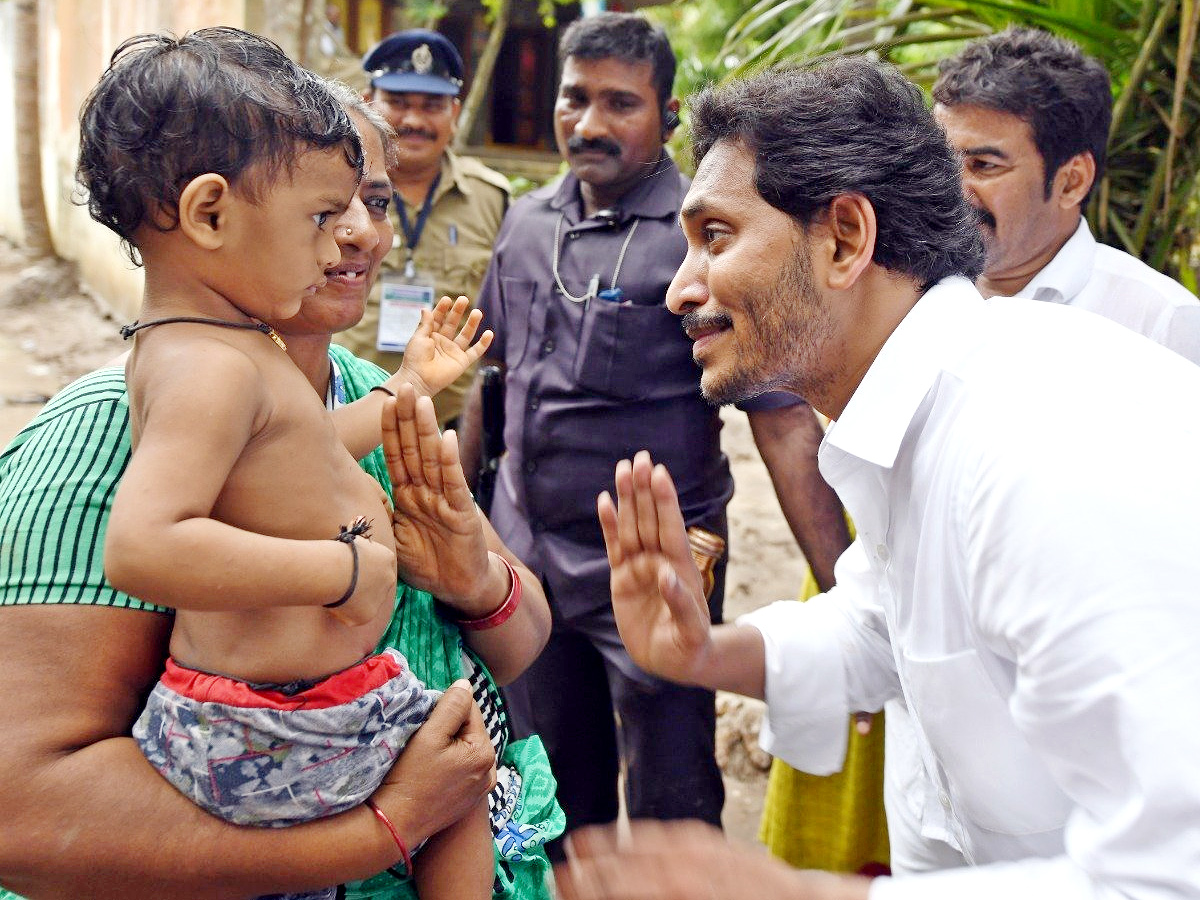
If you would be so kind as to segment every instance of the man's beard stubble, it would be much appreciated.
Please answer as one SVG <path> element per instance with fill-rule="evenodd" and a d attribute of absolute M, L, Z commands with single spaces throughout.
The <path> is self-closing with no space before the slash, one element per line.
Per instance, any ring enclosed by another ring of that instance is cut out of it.
<path fill-rule="evenodd" d="M 736 333 L 733 367 L 720 379 L 702 377 L 701 388 L 704 399 L 714 406 L 741 402 L 771 391 L 784 390 L 805 397 L 822 391 L 841 369 L 823 373 L 816 370 L 817 348 L 829 342 L 834 330 L 815 286 L 810 262 L 803 249 L 798 248 L 778 274 L 777 283 L 750 302 L 742 301 L 748 326 Z M 704 317 L 694 311 L 685 315 L 681 323 L 685 330 L 712 325 L 731 328 L 734 320 L 724 312 Z M 748 285 L 747 295 L 756 288 Z"/>

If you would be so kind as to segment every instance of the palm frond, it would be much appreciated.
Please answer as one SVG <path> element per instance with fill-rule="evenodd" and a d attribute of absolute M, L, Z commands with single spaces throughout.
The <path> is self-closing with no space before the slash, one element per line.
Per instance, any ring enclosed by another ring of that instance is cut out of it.
<path fill-rule="evenodd" d="M 1090 218 L 1098 235 L 1173 273 L 1189 267 L 1194 256 L 1191 241 L 1200 228 L 1200 62 L 1194 48 L 1200 33 L 1200 0 L 856 0 L 760 0 L 736 18 L 720 51 L 720 59 L 729 59 L 728 78 L 778 64 L 811 64 L 842 54 L 871 53 L 896 64 L 914 81 L 927 87 L 936 75 L 936 63 L 970 40 L 1015 24 L 1040 27 L 1071 38 L 1109 67 L 1115 93 L 1108 162 Z"/>

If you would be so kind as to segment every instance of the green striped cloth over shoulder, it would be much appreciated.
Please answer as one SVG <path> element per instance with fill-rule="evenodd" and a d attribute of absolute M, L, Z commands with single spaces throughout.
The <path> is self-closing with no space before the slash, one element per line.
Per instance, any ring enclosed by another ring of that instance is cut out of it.
<path fill-rule="evenodd" d="M 103 552 L 106 521 L 111 502 L 131 454 L 128 405 L 123 367 L 108 367 L 86 374 L 57 394 L 0 454 L 0 605 L 37 604 L 81 604 L 168 611 L 115 590 L 103 578 Z"/>

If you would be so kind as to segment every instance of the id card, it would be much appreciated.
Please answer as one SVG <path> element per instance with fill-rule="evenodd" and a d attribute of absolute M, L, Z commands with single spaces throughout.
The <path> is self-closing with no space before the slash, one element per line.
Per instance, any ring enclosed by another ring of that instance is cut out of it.
<path fill-rule="evenodd" d="M 398 273 L 384 273 L 381 278 L 381 294 L 376 350 L 392 352 L 404 352 L 419 323 L 422 310 L 434 308 L 434 287 L 432 281 L 417 273 L 407 277 Z"/>

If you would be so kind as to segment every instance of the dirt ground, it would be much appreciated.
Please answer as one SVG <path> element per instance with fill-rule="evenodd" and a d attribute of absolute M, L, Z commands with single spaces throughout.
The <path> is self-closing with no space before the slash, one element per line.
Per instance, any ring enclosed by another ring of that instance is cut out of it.
<path fill-rule="evenodd" d="M 104 317 L 94 299 L 79 291 L 70 270 L 60 275 L 41 266 L 31 268 L 20 253 L 0 239 L 0 443 L 6 443 L 52 394 L 78 376 L 123 352 L 123 342 L 117 332 L 118 324 Z M 36 270 L 38 289 L 28 289 L 29 273 Z M 17 282 L 27 285 L 26 290 L 16 291 Z"/>
<path fill-rule="evenodd" d="M 0 239 L 0 446 L 6 444 L 52 394 L 81 374 L 113 358 L 125 349 L 114 320 L 103 315 L 96 301 L 65 279 L 41 271 L 42 290 L 16 293 L 12 286 L 29 274 L 29 265 L 17 251 Z M 779 510 L 769 478 L 755 449 L 744 413 L 729 409 L 722 412 L 725 423 L 723 442 L 734 473 L 737 488 L 729 509 L 731 536 L 725 607 L 727 620 L 772 600 L 795 596 L 805 565 Z M 756 745 L 759 711 L 755 704 L 724 696 L 719 697 L 718 757 L 726 774 L 727 800 L 724 819 L 728 833 L 746 841 L 756 840 L 768 759 Z"/>

